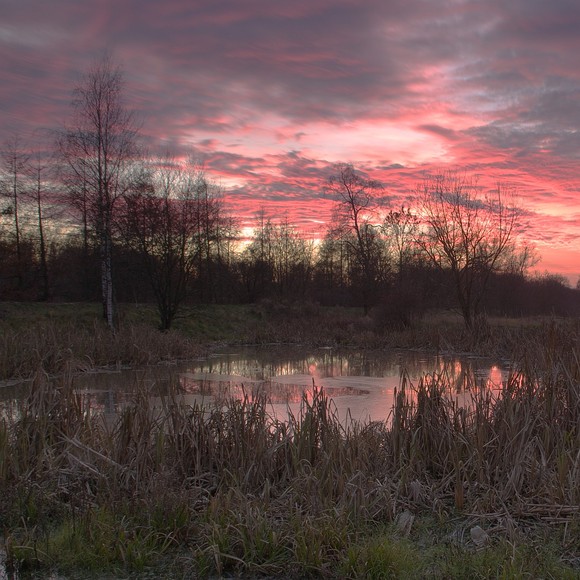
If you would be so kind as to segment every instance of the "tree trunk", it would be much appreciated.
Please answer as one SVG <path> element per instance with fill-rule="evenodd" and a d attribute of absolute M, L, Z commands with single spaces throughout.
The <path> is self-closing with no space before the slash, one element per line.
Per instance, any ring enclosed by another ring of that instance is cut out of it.
<path fill-rule="evenodd" d="M 115 331 L 114 301 L 113 290 L 112 261 L 112 241 L 108 232 L 102 233 L 101 248 L 101 280 L 103 308 L 103 316 L 107 324 L 111 330 Z"/>
<path fill-rule="evenodd" d="M 41 203 L 40 198 L 40 192 L 38 195 L 38 219 L 40 251 L 40 263 L 41 287 L 40 300 L 45 301 L 49 299 L 49 281 L 45 239 L 44 234 L 44 228 Z"/>

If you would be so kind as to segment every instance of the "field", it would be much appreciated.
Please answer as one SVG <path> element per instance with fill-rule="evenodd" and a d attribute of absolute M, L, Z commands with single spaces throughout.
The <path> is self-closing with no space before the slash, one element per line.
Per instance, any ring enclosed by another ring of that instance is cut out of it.
<path fill-rule="evenodd" d="M 7 573 L 44 574 L 51 569 L 67 576 L 203 577 L 478 578 L 580 578 L 580 330 L 576 320 L 490 321 L 478 336 L 468 336 L 456 320 L 441 313 L 406 331 L 385 332 L 358 312 L 273 306 L 190 309 L 169 334 L 155 332 L 153 310 L 125 307 L 119 331 L 112 338 L 102 326 L 93 306 L 5 304 L 2 309 L 2 377 L 29 377 L 29 397 L 4 413 L 0 423 L 0 510 Z M 191 356 L 218 343 L 273 341 L 277 337 L 281 342 L 492 351 L 510 353 L 518 368 L 496 396 L 473 381 L 469 409 L 452 404 L 445 375 L 430 375 L 413 385 L 403 377 L 390 422 L 341 424 L 322 390 L 303 400 L 301 410 L 289 423 L 271 418 L 265 399 L 230 401 L 203 409 L 180 404 L 178 384 L 161 393 L 164 407 L 154 409 L 142 385 L 128 385 L 134 401 L 112 422 L 89 412 L 71 386 L 71 374 L 93 366 L 147 364 Z"/>

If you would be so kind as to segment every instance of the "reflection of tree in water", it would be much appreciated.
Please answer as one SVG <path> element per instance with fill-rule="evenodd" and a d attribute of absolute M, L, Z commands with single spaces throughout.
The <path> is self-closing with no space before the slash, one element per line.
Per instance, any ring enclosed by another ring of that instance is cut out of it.
<path fill-rule="evenodd" d="M 450 395 L 466 393 L 477 388 L 481 388 L 489 390 L 495 390 L 500 389 L 505 385 L 506 381 L 507 371 L 502 370 L 497 364 L 491 365 L 486 361 L 471 359 L 452 359 L 450 360 L 441 360 L 436 370 L 429 374 L 425 375 L 427 380 L 434 380 L 445 385 Z"/>
<path fill-rule="evenodd" d="M 316 377 L 362 376 L 376 377 L 389 376 L 398 376 L 403 366 L 410 375 L 417 376 L 432 371 L 438 357 L 421 353 L 386 351 L 343 351 L 335 349 L 318 349 L 306 351 L 302 348 L 284 346 L 251 350 L 241 349 L 236 352 L 221 354 L 190 366 L 192 371 L 231 375 L 238 375 L 260 380 L 265 380 L 276 376 L 298 374 L 310 374 Z"/>
<path fill-rule="evenodd" d="M 505 381 L 504 377 L 504 373 L 498 365 L 482 364 L 482 361 L 478 361 L 471 359 L 459 360 L 447 361 L 444 363 L 440 374 L 447 379 L 447 384 L 453 387 L 453 390 L 457 393 L 465 392 L 476 387 L 482 387 L 488 389 L 496 389 L 501 388 Z"/>
<path fill-rule="evenodd" d="M 259 389 L 269 389 L 272 403 L 298 403 L 306 390 L 312 387 L 312 381 L 323 388 L 330 397 L 365 395 L 372 389 L 371 398 L 382 405 L 387 395 L 379 391 L 397 384 L 403 372 L 416 384 L 421 377 L 430 374 L 444 375 L 454 393 L 464 393 L 475 385 L 497 390 L 504 384 L 508 373 L 501 366 L 482 359 L 459 358 L 408 351 L 354 351 L 325 348 L 309 349 L 286 345 L 282 347 L 260 348 L 247 347 L 190 363 L 186 366 L 158 367 L 125 372 L 84 374 L 75 377 L 75 386 L 92 412 L 113 416 L 124 406 L 130 404 L 136 389 L 144 389 L 155 397 L 167 392 L 170 384 L 180 383 L 183 393 L 211 397 L 234 396 L 239 399 L 246 394 L 253 398 Z M 6 413 L 15 408 L 16 402 L 27 394 L 27 384 L 0 388 L 0 412 Z M 347 384 L 326 384 L 331 377 L 372 377 L 385 380 L 370 387 L 363 381 L 351 381 Z M 208 380 L 207 375 L 214 375 L 217 382 Z"/>

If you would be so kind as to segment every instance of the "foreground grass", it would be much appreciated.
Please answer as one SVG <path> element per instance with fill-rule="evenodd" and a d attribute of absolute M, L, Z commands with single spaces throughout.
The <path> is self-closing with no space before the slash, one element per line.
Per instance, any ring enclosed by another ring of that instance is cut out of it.
<path fill-rule="evenodd" d="M 520 372 L 512 375 L 502 391 L 495 394 L 471 382 L 471 405 L 463 409 L 452 400 L 446 372 L 425 377 L 415 386 L 403 378 L 389 422 L 341 424 L 323 392 L 314 389 L 304 395 L 301 412 L 282 422 L 270 416 L 265 395 L 247 395 L 241 400 L 226 400 L 204 408 L 182 404 L 177 384 L 157 394 L 162 406 L 153 407 L 149 391 L 134 387 L 132 400 L 113 422 L 89 409 L 66 373 L 54 385 L 41 368 L 35 372 L 27 399 L 4 413 L 0 422 L 0 509 L 8 569 L 22 572 L 56 570 L 67 575 L 163 575 L 167 577 L 266 576 L 272 577 L 423 578 L 580 578 L 580 336 L 571 328 L 552 327 L 536 341 L 529 337 L 518 361 Z"/>

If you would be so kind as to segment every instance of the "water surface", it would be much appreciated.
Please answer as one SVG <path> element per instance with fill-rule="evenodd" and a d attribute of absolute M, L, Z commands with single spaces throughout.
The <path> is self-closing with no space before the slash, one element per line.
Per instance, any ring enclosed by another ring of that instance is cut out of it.
<path fill-rule="evenodd" d="M 155 397 L 166 388 L 170 381 L 177 382 L 186 402 L 206 403 L 221 397 L 251 397 L 260 392 L 265 392 L 269 400 L 272 414 L 284 420 L 289 410 L 296 414 L 303 396 L 310 397 L 314 388 L 322 388 L 332 400 L 341 418 L 351 417 L 356 420 L 386 420 L 393 405 L 395 389 L 399 388 L 403 373 L 416 385 L 423 376 L 435 373 L 445 373 L 452 388 L 450 395 L 462 399 L 467 397 L 466 388 L 476 383 L 491 389 L 499 389 L 507 377 L 507 366 L 505 362 L 481 358 L 448 356 L 412 351 L 376 351 L 342 350 L 327 348 L 309 349 L 293 346 L 271 346 L 267 347 L 243 347 L 225 350 L 202 359 L 172 365 L 149 367 L 144 369 L 80 374 L 74 378 L 75 386 L 90 403 L 91 410 L 113 415 L 123 406 L 130 403 L 131 393 L 137 385 L 144 387 Z M 25 384 L 0 387 L 0 400 L 5 407 L 26 394 Z"/>

